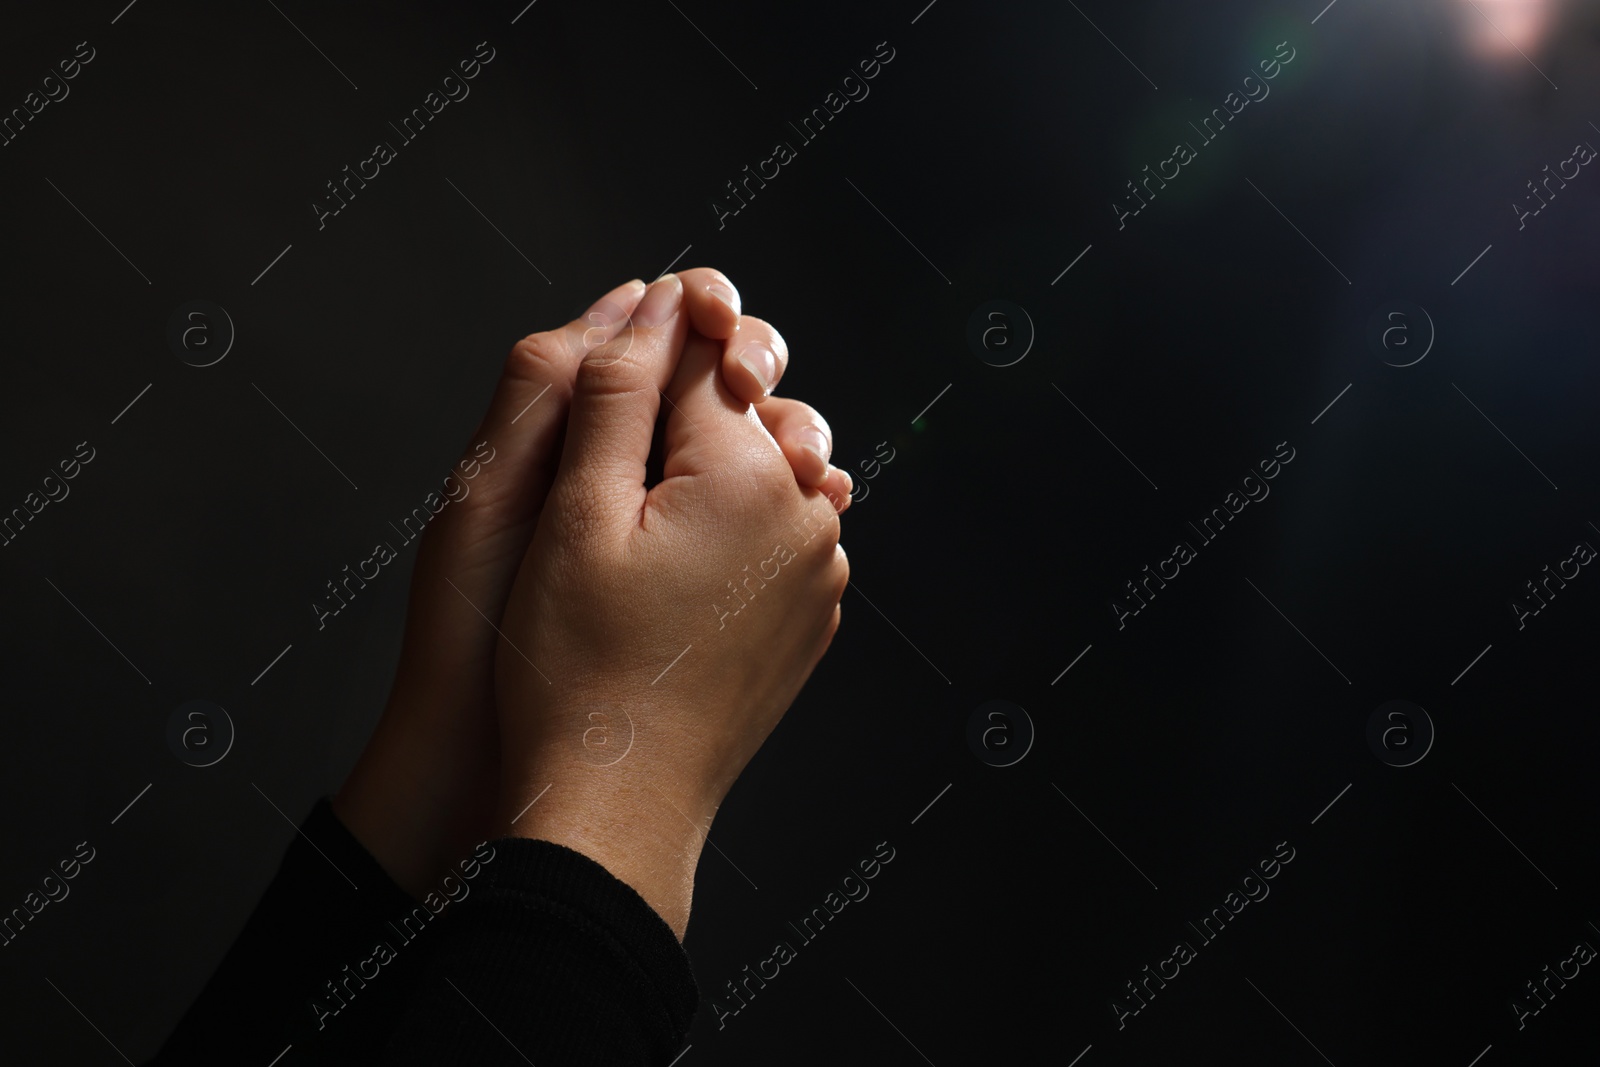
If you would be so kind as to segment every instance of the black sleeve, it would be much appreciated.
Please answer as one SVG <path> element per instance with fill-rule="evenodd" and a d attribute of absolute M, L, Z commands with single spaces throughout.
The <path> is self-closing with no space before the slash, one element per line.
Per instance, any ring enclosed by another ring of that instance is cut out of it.
<path fill-rule="evenodd" d="M 402 890 L 334 815 L 327 799 L 318 802 L 287 851 L 281 867 L 234 945 L 151 1066 L 273 1061 L 277 1067 L 313 1064 L 608 1064 L 668 1064 L 680 1050 L 698 1003 L 698 992 L 686 954 L 669 927 L 634 890 L 585 855 L 552 843 L 512 838 L 481 847 L 459 877 L 419 903 Z M 443 910 L 448 894 L 461 902 Z"/>
<path fill-rule="evenodd" d="M 289 846 L 276 875 L 226 956 L 152 1063 L 153 1067 L 241 1062 L 266 1064 L 289 1048 L 277 1067 L 368 1062 L 387 1038 L 437 938 L 431 912 L 404 892 L 335 816 L 327 798 L 318 801 Z M 376 969 L 373 960 L 377 944 L 402 945 L 394 962 Z"/>
<path fill-rule="evenodd" d="M 448 914 L 448 925 L 381 1062 L 396 1065 L 602 1065 L 618 1067 L 671 1064 L 681 1050 L 698 1003 L 698 991 L 687 956 L 671 929 L 637 892 L 587 856 L 554 843 L 521 839 L 494 841 L 494 855 L 477 890 Z"/>

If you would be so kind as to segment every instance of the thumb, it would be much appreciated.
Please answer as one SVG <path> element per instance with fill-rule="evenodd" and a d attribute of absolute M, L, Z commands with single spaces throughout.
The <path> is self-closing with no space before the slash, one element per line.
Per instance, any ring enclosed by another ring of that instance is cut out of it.
<path fill-rule="evenodd" d="M 596 301 L 583 316 L 553 330 L 529 335 L 513 347 L 481 424 L 473 436 L 479 460 L 485 451 L 500 462 L 486 465 L 471 500 L 451 515 L 472 529 L 462 531 L 467 542 L 483 541 L 510 526 L 520 530 L 523 544 L 556 472 L 560 436 L 579 363 L 584 354 L 625 330 L 625 321 L 647 288 L 637 280 L 615 288 Z"/>
<path fill-rule="evenodd" d="M 688 328 L 687 316 L 682 314 L 683 285 L 677 276 L 669 273 L 650 286 L 632 316 L 630 328 L 593 350 L 577 368 L 560 469 L 551 492 L 551 507 L 559 509 L 564 521 L 595 521 L 611 525 L 619 532 L 636 519 L 644 504 L 646 468 L 663 393 L 677 366 Z"/>
<path fill-rule="evenodd" d="M 425 524 L 413 580 L 407 628 L 406 660 L 460 666 L 482 655 L 483 635 L 490 632 L 479 616 L 498 620 L 513 579 L 557 468 L 556 455 L 565 408 L 582 353 L 617 335 L 646 287 L 637 280 L 620 286 L 600 298 L 583 317 L 556 329 L 530 335 L 512 347 L 484 418 L 470 440 L 475 443 L 443 485 L 447 503 L 440 503 L 435 518 L 423 507 L 400 519 L 396 531 L 403 539 L 415 535 L 414 526 Z"/>

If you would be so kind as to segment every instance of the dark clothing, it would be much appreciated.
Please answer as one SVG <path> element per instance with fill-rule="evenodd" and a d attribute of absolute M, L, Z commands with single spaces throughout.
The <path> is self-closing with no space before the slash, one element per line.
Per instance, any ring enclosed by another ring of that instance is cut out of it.
<path fill-rule="evenodd" d="M 318 802 L 289 848 L 277 875 L 226 957 L 151 1065 L 250 1063 L 288 1067 L 310 1064 L 411 1064 L 666 1065 L 680 1052 L 699 1000 L 688 957 L 670 928 L 634 890 L 585 855 L 554 843 L 511 838 L 488 842 L 421 904 L 408 896 L 344 827 L 325 798 Z"/>

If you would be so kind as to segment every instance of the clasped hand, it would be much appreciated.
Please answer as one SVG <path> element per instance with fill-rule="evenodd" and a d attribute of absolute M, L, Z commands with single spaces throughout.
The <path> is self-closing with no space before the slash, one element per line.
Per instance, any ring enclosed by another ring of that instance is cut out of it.
<path fill-rule="evenodd" d="M 581 851 L 634 887 L 682 938 L 686 926 L 696 862 L 711 819 L 733 782 L 780 719 L 832 641 L 849 572 L 838 534 L 853 484 L 830 464 L 831 432 L 822 416 L 806 404 L 770 395 L 788 365 L 788 347 L 775 328 L 741 312 L 738 292 L 721 272 L 700 268 L 616 288 L 566 327 L 530 335 L 515 345 L 469 451 L 488 441 L 497 458 L 482 468 L 472 494 L 431 523 L 418 548 L 400 665 L 380 725 L 334 803 L 336 813 L 401 886 L 418 896 L 478 841 L 514 835 L 552 841 Z"/>

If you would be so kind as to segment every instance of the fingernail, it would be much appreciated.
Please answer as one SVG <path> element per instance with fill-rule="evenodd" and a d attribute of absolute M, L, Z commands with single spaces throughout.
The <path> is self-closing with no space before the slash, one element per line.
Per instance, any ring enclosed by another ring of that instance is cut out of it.
<path fill-rule="evenodd" d="M 736 316 L 740 314 L 741 310 L 740 298 L 737 292 L 727 285 L 719 282 L 712 282 L 705 287 L 709 294 L 730 308 Z"/>
<path fill-rule="evenodd" d="M 676 274 L 668 274 L 659 279 L 649 287 L 633 316 L 634 325 L 647 328 L 660 325 L 673 315 L 680 305 L 683 291 L 681 281 Z"/>
<path fill-rule="evenodd" d="M 801 447 L 817 456 L 825 466 L 832 451 L 826 436 L 820 429 L 813 425 L 801 428 L 797 433 L 798 441 Z"/>
<path fill-rule="evenodd" d="M 743 349 L 737 358 L 739 363 L 753 375 L 762 388 L 764 396 L 770 395 L 775 384 L 776 368 L 775 354 L 766 346 L 756 343 Z"/>
<path fill-rule="evenodd" d="M 621 322 L 628 317 L 626 312 L 616 301 L 628 302 L 636 300 L 646 287 L 641 280 L 635 279 L 618 287 L 595 302 L 584 315 L 582 321 L 586 323 L 593 329 L 603 329 Z M 587 330 L 584 338 L 587 344 Z"/>

